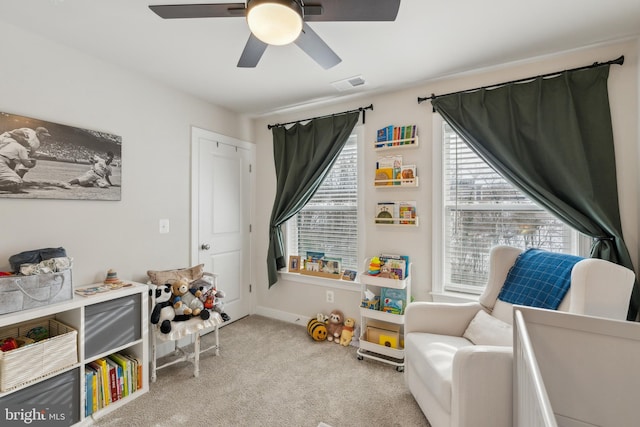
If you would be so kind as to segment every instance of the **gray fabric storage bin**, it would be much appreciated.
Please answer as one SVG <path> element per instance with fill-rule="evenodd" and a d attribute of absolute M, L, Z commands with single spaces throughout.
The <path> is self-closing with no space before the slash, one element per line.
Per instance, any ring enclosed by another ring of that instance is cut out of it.
<path fill-rule="evenodd" d="M 71 270 L 68 269 L 63 271 L 59 272 L 25 276 L 20 275 L 0 277 L 0 314 L 2 314 L 44 306 L 55 303 L 66 301 L 71 299 L 73 295 Z"/>
<path fill-rule="evenodd" d="M 8 426 L 14 425 L 25 426 L 24 421 L 8 421 L 4 419 L 4 411 L 10 411 L 22 409 L 26 412 L 34 409 L 38 412 L 44 410 L 47 417 L 46 425 L 51 427 L 64 426 L 70 426 L 80 421 L 80 386 L 79 367 L 0 398 L 0 406 L 3 410 L 0 424 Z M 33 425 L 44 425 L 43 423 L 34 421 Z"/>
<path fill-rule="evenodd" d="M 85 358 L 89 358 L 137 340 L 141 339 L 141 294 L 137 294 L 91 305 L 85 306 Z"/>

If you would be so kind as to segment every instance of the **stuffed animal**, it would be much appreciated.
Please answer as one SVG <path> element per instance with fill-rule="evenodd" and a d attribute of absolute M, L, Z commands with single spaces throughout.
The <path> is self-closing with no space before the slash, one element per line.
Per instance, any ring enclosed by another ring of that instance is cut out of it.
<path fill-rule="evenodd" d="M 210 314 L 209 310 L 206 310 L 203 303 L 200 299 L 203 293 L 202 286 L 193 286 L 193 282 L 189 286 L 189 292 L 182 297 L 183 300 L 188 306 L 192 311 L 191 315 L 199 317 L 204 320 L 210 319 Z M 185 278 L 180 280 L 186 280 Z"/>
<path fill-rule="evenodd" d="M 384 265 L 383 263 L 380 268 L 380 272 L 378 276 L 380 278 L 395 278 L 391 269 L 388 265 Z"/>
<path fill-rule="evenodd" d="M 224 311 L 224 303 L 222 300 L 226 295 L 226 293 L 222 290 L 215 290 L 215 298 L 214 311 L 218 312 L 222 318 L 224 322 L 226 322 L 230 320 L 230 316 Z"/>
<path fill-rule="evenodd" d="M 343 327 L 344 316 L 342 312 L 338 310 L 333 310 L 329 316 L 329 321 L 327 325 L 327 330 L 328 334 L 326 339 L 331 342 L 339 343 L 340 338 Z"/>
<path fill-rule="evenodd" d="M 340 344 L 343 346 L 347 346 L 351 343 L 354 333 L 355 319 L 351 318 L 346 318 L 343 327 L 340 338 Z"/>
<path fill-rule="evenodd" d="M 329 317 L 329 316 L 321 312 L 319 312 L 318 314 L 317 312 L 316 319 L 320 322 L 321 322 L 325 324 L 328 323 Z"/>
<path fill-rule="evenodd" d="M 215 285 L 204 279 L 200 279 L 195 281 L 191 284 L 192 288 L 195 287 L 201 291 L 199 298 L 202 303 L 204 308 L 210 310 L 214 310 L 220 314 L 224 322 L 225 322 L 231 319 L 223 310 L 224 303 L 220 300 L 226 296 L 224 291 L 216 289 Z"/>
<path fill-rule="evenodd" d="M 175 311 L 176 316 L 175 320 L 186 320 L 191 317 L 192 310 L 183 300 L 184 295 L 189 293 L 189 285 L 188 280 L 184 279 L 179 279 L 172 284 L 172 304 Z"/>
<path fill-rule="evenodd" d="M 175 317 L 175 311 L 171 303 L 172 293 L 172 288 L 170 284 L 164 284 L 166 285 L 158 286 L 152 285 L 150 292 L 155 294 L 155 301 L 156 303 L 151 313 L 150 322 L 153 324 L 160 324 L 160 331 L 165 334 L 170 332 L 172 327 L 171 322 Z"/>
<path fill-rule="evenodd" d="M 317 319 L 311 318 L 307 325 L 307 330 L 310 336 L 316 341 L 323 341 L 327 339 L 327 329 L 325 323 L 320 321 Z"/>

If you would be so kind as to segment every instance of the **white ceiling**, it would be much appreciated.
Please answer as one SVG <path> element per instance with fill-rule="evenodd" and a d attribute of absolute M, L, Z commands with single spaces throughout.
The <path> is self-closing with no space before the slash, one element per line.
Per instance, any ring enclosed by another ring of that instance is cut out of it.
<path fill-rule="evenodd" d="M 256 69 L 238 69 L 236 65 L 250 32 L 243 18 L 219 18 L 163 20 L 149 10 L 148 4 L 205 3 L 225 3 L 217 0 L 0 0 L 0 20 L 107 61 L 143 74 L 218 105 L 253 116 L 306 104 L 327 101 L 367 91 L 386 91 L 434 78 L 627 37 L 640 35 L 640 0 L 439 0 L 402 0 L 396 22 L 313 22 L 309 24 L 342 59 L 341 64 L 325 71 L 295 45 L 269 46 Z M 366 80 L 365 85 L 339 93 L 330 83 L 360 75 Z M 597 58 L 603 61 L 614 58 Z"/>

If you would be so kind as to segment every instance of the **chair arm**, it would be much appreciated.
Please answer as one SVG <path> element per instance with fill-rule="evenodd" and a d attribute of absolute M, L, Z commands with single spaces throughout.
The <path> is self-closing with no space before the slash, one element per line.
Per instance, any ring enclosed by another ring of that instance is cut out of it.
<path fill-rule="evenodd" d="M 632 270 L 605 260 L 591 258 L 579 261 L 573 268 L 571 278 L 571 286 L 568 294 L 569 298 L 569 312 L 579 314 L 610 318 L 620 320 L 626 320 L 633 284 L 635 280 L 635 274 Z"/>
<path fill-rule="evenodd" d="M 511 347 L 488 346 L 473 346 L 459 349 L 454 356 L 452 371 L 452 400 L 451 404 L 452 426 L 465 426 L 510 427 L 512 423 L 512 399 L 513 351 Z"/>
<path fill-rule="evenodd" d="M 413 302 L 408 304 L 405 310 L 405 334 L 412 332 L 424 332 L 443 335 L 462 336 L 462 335 L 473 318 L 482 307 L 478 302 L 461 303 Z"/>

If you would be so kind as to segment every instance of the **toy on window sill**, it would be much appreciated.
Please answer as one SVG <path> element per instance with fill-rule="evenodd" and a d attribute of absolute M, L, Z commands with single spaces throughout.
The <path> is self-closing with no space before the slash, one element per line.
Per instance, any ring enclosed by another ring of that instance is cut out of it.
<path fill-rule="evenodd" d="M 15 338 L 11 337 L 7 338 L 5 338 L 0 345 L 0 351 L 5 352 L 7 352 L 18 348 L 19 347 L 18 343 Z"/>

